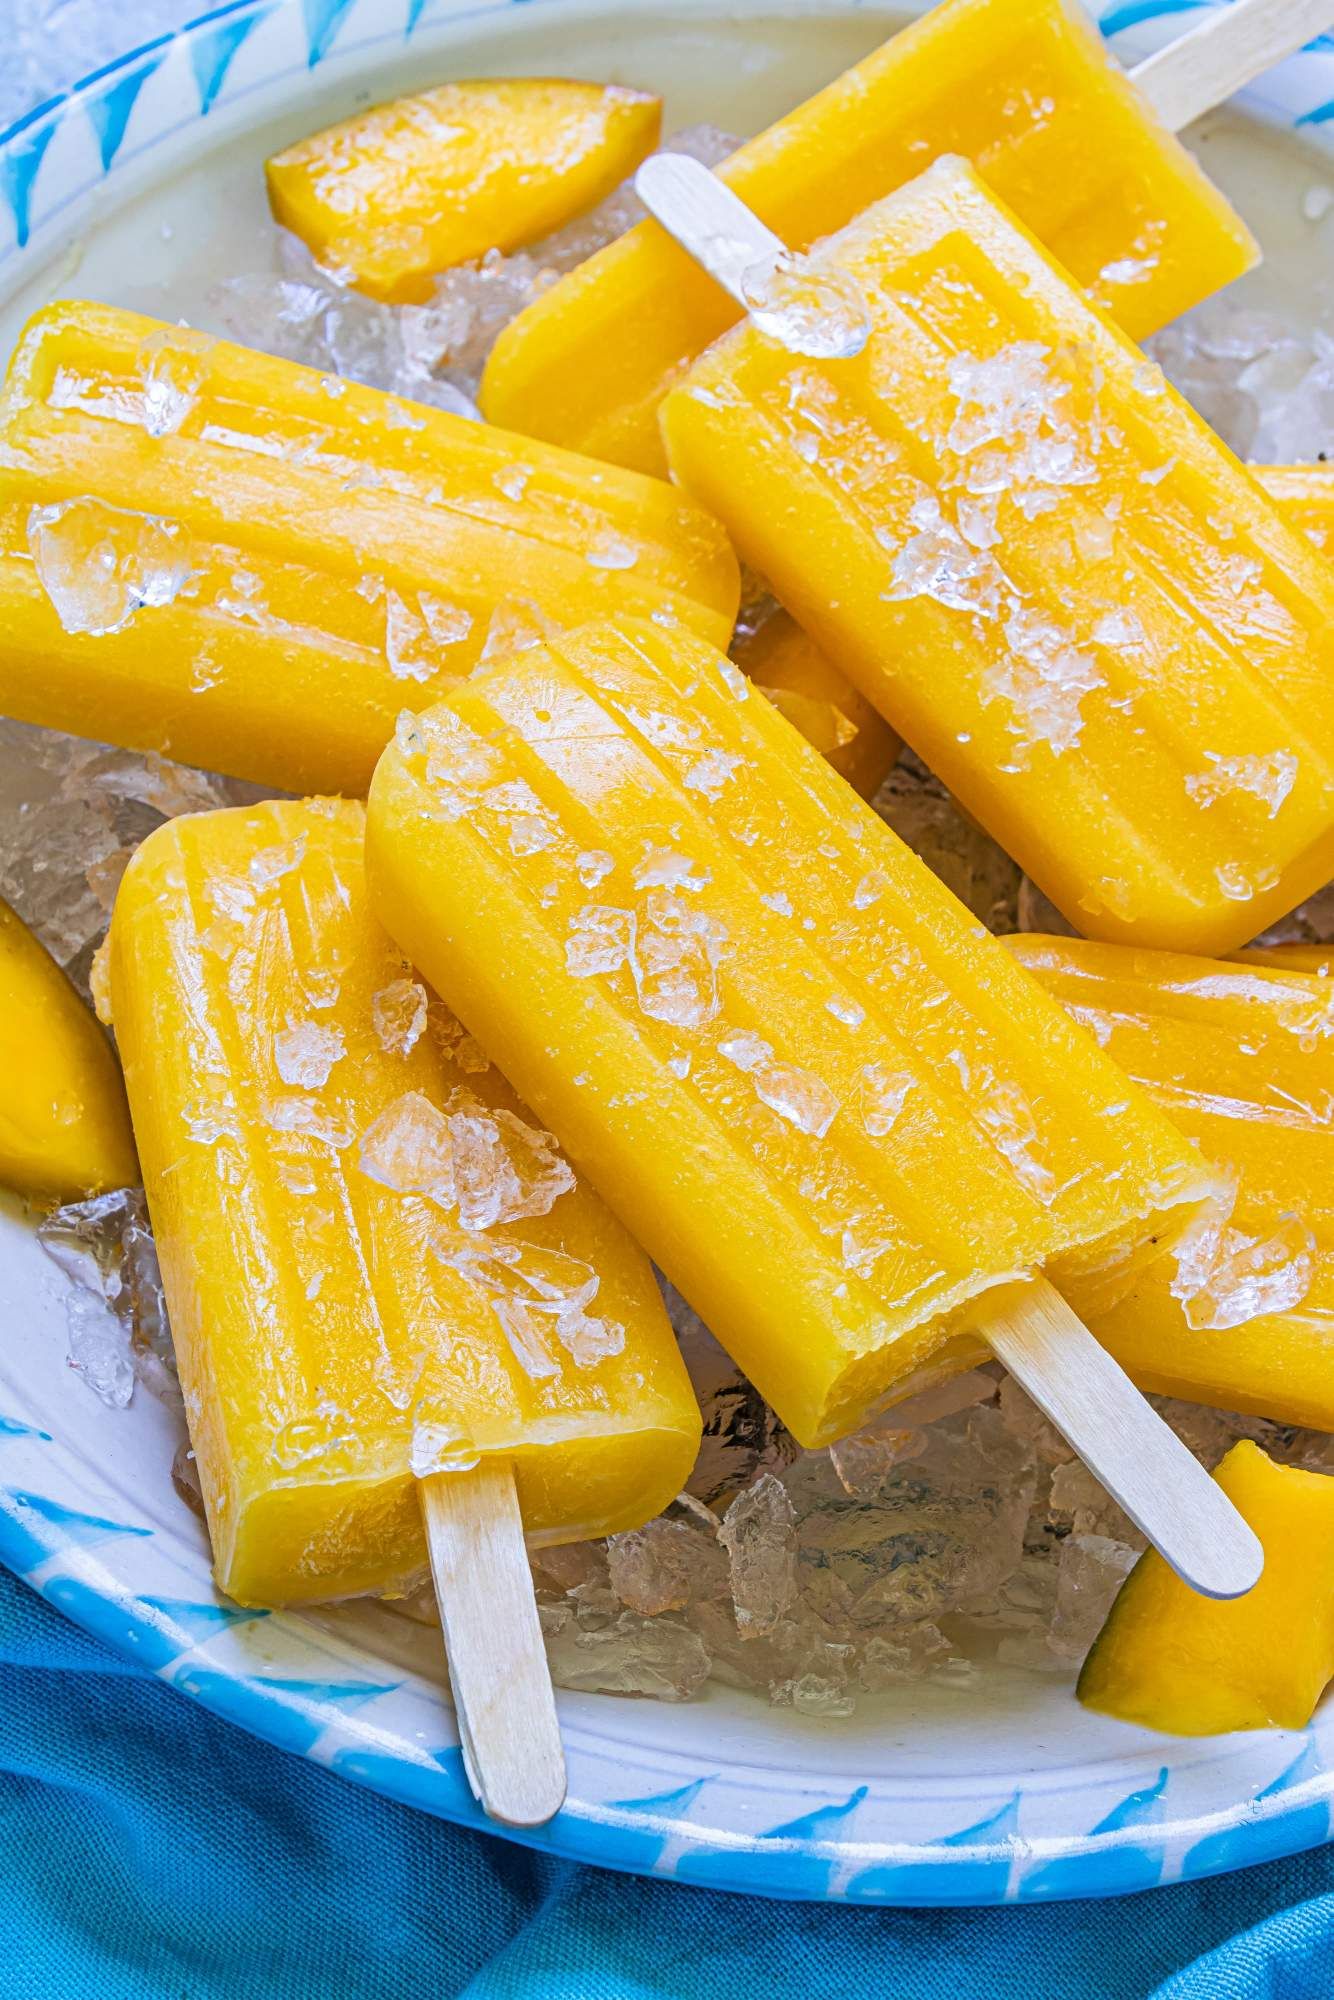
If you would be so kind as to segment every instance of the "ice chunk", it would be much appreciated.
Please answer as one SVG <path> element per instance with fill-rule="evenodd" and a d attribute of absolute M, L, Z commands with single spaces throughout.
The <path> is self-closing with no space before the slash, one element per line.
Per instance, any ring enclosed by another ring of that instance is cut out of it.
<path fill-rule="evenodd" d="M 1211 1199 L 1175 1246 L 1176 1271 L 1171 1283 L 1172 1294 L 1181 1302 L 1188 1325 L 1200 1330 L 1226 1330 L 1267 1314 L 1290 1311 L 1304 1300 L 1313 1278 L 1317 1245 L 1311 1227 L 1298 1215 L 1286 1216 L 1272 1233 L 1259 1239 L 1231 1226 L 1238 1190 L 1233 1178 L 1222 1192 Z"/>
<path fill-rule="evenodd" d="M 415 1046 L 427 1024 L 428 1006 L 426 991 L 416 980 L 405 977 L 390 983 L 372 996 L 372 1024 L 379 1043 L 386 1053 L 406 1056 Z"/>
<path fill-rule="evenodd" d="M 719 1041 L 719 1053 L 749 1075 L 759 1100 L 802 1132 L 823 1139 L 839 1109 L 838 1101 L 826 1084 L 813 1073 L 775 1060 L 773 1047 L 761 1037 L 747 1030 L 726 1033 Z"/>
<path fill-rule="evenodd" d="M 306 1020 L 292 1023 L 274 1035 L 274 1060 L 282 1081 L 297 1088 L 315 1090 L 322 1088 L 328 1080 L 334 1066 L 345 1053 L 343 1029 Z"/>
<path fill-rule="evenodd" d="M 139 360 L 143 388 L 142 425 L 151 437 L 166 437 L 179 431 L 193 410 L 199 390 L 209 375 L 209 352 L 215 344 L 211 336 L 185 327 L 176 327 L 151 333 L 140 345 Z"/>
<path fill-rule="evenodd" d="M 784 1485 L 770 1473 L 762 1472 L 752 1485 L 736 1497 L 725 1514 L 718 1536 L 729 1557 L 731 1586 L 739 1631 L 745 1637 L 773 1631 L 796 1590 L 795 1513 Z"/>
<path fill-rule="evenodd" d="M 862 352 L 870 335 L 872 322 L 868 301 L 854 273 L 839 266 L 784 252 L 773 259 L 742 272 L 742 296 L 757 329 L 789 352 L 822 359 L 852 358 Z"/>
<path fill-rule="evenodd" d="M 727 1564 L 712 1534 L 705 1534 L 695 1525 L 660 1517 L 643 1528 L 608 1538 L 607 1553 L 611 1585 L 626 1608 L 646 1616 L 683 1609 L 695 1598 L 712 1594 L 726 1585 Z"/>
<path fill-rule="evenodd" d="M 671 890 L 654 888 L 644 895 L 636 909 L 605 905 L 586 905 L 573 916 L 566 944 L 566 965 L 573 977 L 589 977 L 629 970 L 639 1007 L 646 1015 L 683 1029 L 698 1029 L 716 1016 L 719 1004 L 717 970 L 727 934 L 718 922 Z"/>
<path fill-rule="evenodd" d="M 710 1671 L 710 1658 L 699 1635 L 671 1618 L 644 1619 L 627 1610 L 610 1622 L 582 1623 L 571 1604 L 539 1605 L 551 1676 L 557 1686 L 582 1691 L 648 1696 L 663 1701 L 688 1701 L 702 1686 Z"/>
<path fill-rule="evenodd" d="M 482 1232 L 500 1223 L 549 1213 L 556 1200 L 574 1186 L 574 1176 L 550 1134 L 533 1127 L 507 1109 L 486 1107 L 461 1088 L 452 1092 L 443 1110 L 419 1092 L 407 1092 L 386 1107 L 362 1136 L 358 1164 L 363 1172 L 399 1193 L 422 1193 L 456 1216 L 463 1230 Z"/>
<path fill-rule="evenodd" d="M 39 578 L 66 632 L 108 636 L 123 629 L 140 609 L 168 606 L 186 586 L 191 577 L 181 525 L 162 517 L 120 508 L 93 497 L 82 497 L 31 508 L 27 524 L 27 541 Z"/>
<path fill-rule="evenodd" d="M 914 1079 L 910 1073 L 892 1071 L 885 1064 L 875 1063 L 863 1067 L 859 1105 L 862 1124 L 870 1137 L 883 1137 L 892 1131 L 914 1086 Z"/>
<path fill-rule="evenodd" d="M 70 1364 L 91 1390 L 110 1407 L 126 1407 L 139 1380 L 162 1401 L 179 1408 L 180 1394 L 156 1255 L 141 1189 L 118 1190 L 53 1212 L 38 1225 L 38 1241 L 71 1283 L 63 1296 Z"/>

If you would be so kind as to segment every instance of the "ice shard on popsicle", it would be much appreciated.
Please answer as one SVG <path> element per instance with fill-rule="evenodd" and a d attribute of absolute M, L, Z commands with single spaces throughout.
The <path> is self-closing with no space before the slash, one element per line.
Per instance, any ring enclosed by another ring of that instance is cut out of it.
<path fill-rule="evenodd" d="M 120 889 L 110 938 L 112 1004 L 221 1588 L 245 1603 L 269 1605 L 404 1589 L 426 1563 L 416 1480 L 501 1459 L 512 1465 L 526 1532 L 539 1543 L 576 1539 L 642 1523 L 679 1491 L 698 1444 L 698 1412 L 646 1260 L 450 1015 L 430 996 L 369 912 L 362 859 L 363 808 L 327 799 L 184 817 L 158 829 L 136 853 Z"/>
<path fill-rule="evenodd" d="M 663 404 L 663 430 L 675 476 L 727 525 L 738 548 L 805 628 L 1077 928 L 1097 937 L 1218 954 L 1242 943 L 1334 874 L 1334 712 L 1324 694 L 1334 676 L 1334 571 L 1108 318 L 1094 310 L 963 161 L 941 161 L 775 281 L 769 302 L 714 346 Z M 697 167 L 700 202 L 729 197 Z"/>
<path fill-rule="evenodd" d="M 170 755 L 288 791 L 363 792 L 399 709 L 444 690 L 488 651 L 612 609 L 678 621 L 726 644 L 738 602 L 737 566 L 720 529 L 670 487 L 203 335 L 104 306 L 74 302 L 39 312 L 18 344 L 0 403 L 0 713 Z"/>
<path fill-rule="evenodd" d="M 1334 986 L 1258 954 L 1243 965 L 1062 938 L 1026 935 L 1006 939 L 1007 947 L 1221 1171 L 1220 1193 L 1173 1248 L 1141 1268 L 1127 1287 L 1114 1288 L 1105 1303 L 1083 1300 L 1089 1326 L 1142 1388 L 1324 1430 L 1334 1429 Z"/>
<path fill-rule="evenodd" d="M 1072 0 L 946 0 L 734 154 L 720 175 L 793 249 L 805 250 L 947 153 L 971 158 L 989 184 L 1133 337 L 1142 338 L 1247 269 L 1257 254 L 1246 227 L 1102 46 L 1099 35 Z M 686 366 L 737 318 L 737 309 L 654 222 L 646 222 L 598 253 L 539 296 L 498 339 L 483 378 L 482 407 L 495 422 L 646 471 L 662 468 L 656 406 Z"/>
<path fill-rule="evenodd" d="M 1131 1271 L 1155 1240 L 1185 1225 L 1214 1182 L 1197 1153 L 727 660 L 700 643 L 641 624 L 587 627 L 475 677 L 421 717 L 406 719 L 375 774 L 368 816 L 368 870 L 378 914 L 493 1053 L 803 1443 L 816 1446 L 857 1427 L 875 1407 L 980 1357 L 973 1329 L 1006 1281 L 1043 1266 L 1077 1303 L 1081 1280 Z"/>

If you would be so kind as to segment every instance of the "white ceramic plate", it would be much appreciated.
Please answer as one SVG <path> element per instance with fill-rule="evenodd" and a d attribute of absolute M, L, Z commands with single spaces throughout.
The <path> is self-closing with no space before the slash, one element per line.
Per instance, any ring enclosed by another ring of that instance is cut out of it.
<path fill-rule="evenodd" d="M 1156 1737 L 1084 1713 L 1065 1681 L 997 1671 L 966 1691 L 933 1684 L 904 1689 L 842 1722 L 807 1720 L 717 1687 L 685 1707 L 566 1693 L 559 1699 L 572 1779 L 568 1806 L 532 1844 L 608 1866 L 778 1896 L 917 1904 L 966 1904 L 1118 1893 L 1259 1861 L 1327 1840 L 1334 1792 L 1334 1708 L 1306 1731 L 1191 1741 Z M 260 160 L 273 148 L 367 101 L 455 73 L 561 72 L 645 83 L 666 91 L 668 128 L 703 119 L 744 131 L 766 122 L 884 36 L 880 10 L 734 1 L 727 9 L 626 0 L 600 8 L 550 0 L 239 0 L 104 71 L 0 136 L 0 336 L 7 347 L 23 314 L 55 293 L 78 294 L 203 321 L 210 279 L 255 262 L 246 240 L 264 215 Z M 466 1785 L 431 1631 L 374 1604 L 300 1616 L 244 1613 L 214 1596 L 203 1527 L 174 1493 L 169 1470 L 180 1437 L 168 1410 L 141 1391 L 127 1411 L 107 1410 L 67 1369 L 59 1279 L 18 1206 L 0 1204 L 0 1558 L 71 1617 L 190 1696 L 270 1742 L 422 1809 L 482 1826 Z M 1302 188 L 1334 177 L 1334 44 L 1284 65 L 1239 115 L 1215 117 L 1201 139 L 1205 161 L 1257 226 L 1269 253 L 1267 296 L 1306 311 L 1313 238 L 1299 211 Z M 1137 54 L 1181 29 L 1179 0 L 1135 0 L 1103 12 L 1122 52 Z"/>

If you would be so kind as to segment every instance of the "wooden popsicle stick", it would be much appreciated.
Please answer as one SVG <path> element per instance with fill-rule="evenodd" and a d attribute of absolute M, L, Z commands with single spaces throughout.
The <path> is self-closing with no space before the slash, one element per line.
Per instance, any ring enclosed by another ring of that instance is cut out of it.
<path fill-rule="evenodd" d="M 419 1482 L 419 1496 L 443 1630 L 465 1768 L 474 1793 L 489 1817 L 518 1828 L 542 1825 L 558 1811 L 566 1794 L 566 1770 L 556 1711 L 527 1558 L 512 1466 L 506 1460 L 484 1459 L 473 1470 L 433 1474 Z"/>
<path fill-rule="evenodd" d="M 1213 10 L 1194 29 L 1137 65 L 1129 74 L 1161 121 L 1174 133 L 1223 102 L 1321 32 L 1334 25 L 1334 0 L 1234 0 L 1225 8 Z"/>
<path fill-rule="evenodd" d="M 1097 1478 L 1187 1585 L 1205 1596 L 1232 1599 L 1254 1587 L 1264 1565 L 1259 1539 L 1203 1467 L 1135 1387 L 1048 1281 L 1039 1279 L 1006 1287 L 977 1330 Z"/>
<path fill-rule="evenodd" d="M 747 275 L 770 269 L 788 251 L 780 238 L 737 196 L 703 164 L 684 155 L 658 153 L 643 162 L 635 176 L 635 190 L 648 210 L 745 312 L 750 305 L 743 281 Z"/>
<path fill-rule="evenodd" d="M 1183 1580 L 1206 1596 L 1240 1596 L 1256 1583 L 1264 1560 L 1257 1538 L 1208 1475 L 1048 1282 L 1041 1278 L 1005 1287 L 978 1330 L 1058 1429 Z M 636 189 L 650 212 L 743 307 L 744 275 L 771 266 L 785 246 L 703 164 L 681 156 L 658 155 L 643 164 L 636 175 Z"/>

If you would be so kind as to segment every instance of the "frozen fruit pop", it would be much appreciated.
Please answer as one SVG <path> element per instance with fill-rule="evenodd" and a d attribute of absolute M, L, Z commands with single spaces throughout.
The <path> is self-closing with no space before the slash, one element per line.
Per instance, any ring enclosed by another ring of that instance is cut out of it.
<path fill-rule="evenodd" d="M 864 798 L 872 798 L 901 753 L 901 742 L 886 722 L 788 614 L 779 609 L 769 616 L 734 649 L 734 657 L 746 674 Z"/>
<path fill-rule="evenodd" d="M 1112 1286 L 1106 1301 L 1084 1300 L 1089 1327 L 1141 1387 L 1214 1406 L 1334 1431 L 1334 991 L 1328 981 L 1258 959 L 1242 965 L 1071 939 L 1025 935 L 1005 940 L 1012 953 L 1163 1109 L 1221 1172 L 1219 1193 L 1175 1246 L 1137 1271 L 1128 1286 Z"/>
<path fill-rule="evenodd" d="M 975 1361 L 992 1345 L 1038 1395 L 1123 1495 L 1126 1471 L 1091 1433 L 1109 1401 L 1136 1433 L 1134 1478 L 1143 1477 L 1156 1530 L 1180 1475 L 1173 1522 L 1204 1538 L 1243 1590 L 1210 1499 L 1203 1477 L 1047 1284 L 1027 1282 L 1039 1267 L 1074 1298 L 1093 1275 L 1132 1270 L 1157 1239 L 1182 1229 L 1213 1182 L 1198 1154 L 726 659 L 700 643 L 632 623 L 584 628 L 474 678 L 420 717 L 406 717 L 372 781 L 367 866 L 379 916 L 497 1059 L 803 1444 L 816 1447 L 857 1428 L 878 1408 Z"/>
<path fill-rule="evenodd" d="M 487 651 L 613 608 L 685 623 L 726 644 L 740 586 L 723 532 L 670 487 L 191 331 L 99 305 L 63 302 L 38 314 L 19 341 L 0 404 L 0 712 L 229 772 L 282 790 L 363 792 L 398 711 L 444 690 Z"/>
<path fill-rule="evenodd" d="M 450 1015 L 427 992 L 369 912 L 362 859 L 364 811 L 357 803 L 323 800 L 187 816 L 163 826 L 135 854 L 119 892 L 111 932 L 110 993 L 221 1589 L 245 1604 L 278 1605 L 405 1590 L 422 1574 L 428 1553 L 419 1500 L 463 1506 L 497 1480 L 538 1545 L 640 1525 L 679 1491 L 698 1447 L 698 1411 L 646 1260 Z"/>
<path fill-rule="evenodd" d="M 61 969 L 8 905 L 0 901 L 0 1136 L 0 1184 L 37 1199 L 71 1201 L 138 1182 L 138 1173 L 123 1089 L 115 1058 L 102 1030 Z"/>
<path fill-rule="evenodd" d="M 1172 91 L 1171 128 L 1228 95 L 1246 76 L 1216 78 L 1176 46 L 1172 68 L 1146 66 L 1143 91 L 1122 72 L 1074 0 L 946 0 L 734 154 L 720 170 L 723 179 L 794 249 L 806 250 L 946 153 L 970 157 L 991 186 L 1133 337 L 1142 338 L 1248 268 L 1257 254 L 1247 229 L 1178 141 L 1156 107 Z M 499 337 L 483 377 L 482 406 L 493 421 L 650 472 L 662 466 L 656 406 L 686 366 L 737 318 L 737 311 L 657 225 L 649 221 L 613 243 L 540 295 Z M 1273 50 L 1251 56 L 1251 75 L 1276 58 Z M 1180 96 L 1183 57 L 1188 96 Z"/>
<path fill-rule="evenodd" d="M 547 78 L 457 81 L 376 106 L 302 140 L 267 161 L 266 176 L 274 218 L 300 236 L 319 262 L 376 299 L 398 304 L 430 300 L 433 275 L 495 249 L 511 251 L 560 227 L 613 191 L 655 145 L 661 121 L 661 99 L 626 87 Z"/>
<path fill-rule="evenodd" d="M 720 268 L 720 243 L 735 262 L 769 244 L 768 302 L 714 346 L 663 404 L 664 435 L 676 477 L 726 523 L 738 548 L 801 624 L 1080 931 L 1114 940 L 1220 954 L 1244 942 L 1334 874 L 1334 714 L 1323 694 L 1334 675 L 1334 572 L 1143 356 L 1083 298 L 962 161 L 941 161 L 798 265 L 784 267 L 780 245 L 698 164 L 660 155 L 639 171 L 645 198 Z"/>

